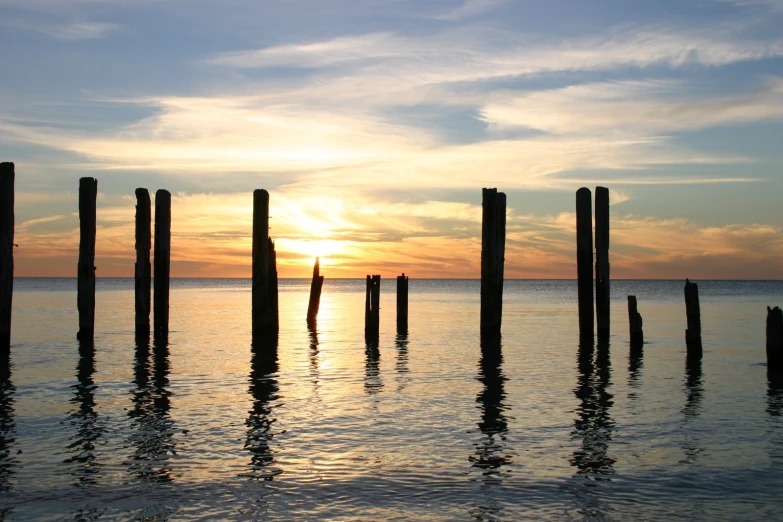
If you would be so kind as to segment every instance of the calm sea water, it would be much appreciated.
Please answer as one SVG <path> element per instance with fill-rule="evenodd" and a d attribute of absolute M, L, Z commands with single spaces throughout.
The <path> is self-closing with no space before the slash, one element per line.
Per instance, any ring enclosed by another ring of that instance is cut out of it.
<path fill-rule="evenodd" d="M 0 378 L 0 520 L 182 519 L 305 520 L 783 520 L 783 385 L 767 381 L 764 349 L 766 305 L 783 304 L 783 282 L 700 282 L 704 356 L 702 364 L 685 364 L 683 281 L 612 281 L 612 336 L 608 347 L 578 348 L 575 281 L 507 281 L 505 291 L 501 361 L 482 360 L 478 329 L 479 282 L 411 279 L 409 335 L 396 336 L 394 280 L 382 282 L 379 351 L 366 350 L 363 333 L 364 280 L 325 280 L 317 331 L 308 331 L 305 321 L 310 281 L 281 280 L 278 357 L 253 356 L 250 335 L 250 285 L 248 280 L 172 280 L 171 331 L 168 347 L 136 346 L 133 331 L 133 280 L 98 279 L 95 357 L 79 357 L 75 283 L 73 279 L 16 279 L 15 284 L 11 375 Z M 647 342 L 641 355 L 630 355 L 625 295 L 637 294 Z"/>

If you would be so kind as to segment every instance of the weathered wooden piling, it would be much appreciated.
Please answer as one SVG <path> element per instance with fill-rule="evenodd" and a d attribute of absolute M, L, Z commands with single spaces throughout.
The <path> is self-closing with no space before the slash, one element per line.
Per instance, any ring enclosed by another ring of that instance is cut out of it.
<path fill-rule="evenodd" d="M 609 246 L 610 242 L 609 195 L 608 188 L 598 186 L 595 193 L 595 246 L 596 250 L 595 263 L 595 291 L 597 334 L 599 340 L 609 339 L 610 333 L 610 279 Z"/>
<path fill-rule="evenodd" d="M 594 338 L 593 280 L 593 244 L 592 221 L 592 202 L 591 193 L 588 188 L 582 187 L 576 193 L 577 258 L 578 292 L 579 324 L 580 337 L 586 341 Z"/>
<path fill-rule="evenodd" d="M 155 212 L 154 263 L 154 335 L 158 342 L 164 342 L 168 335 L 169 327 L 169 301 L 170 279 L 170 252 L 171 230 L 171 195 L 169 191 L 161 189 L 156 192 L 155 199 Z"/>
<path fill-rule="evenodd" d="M 14 163 L 3 161 L 0 165 L 0 359 L 0 367 L 5 363 L 10 353 L 13 283 L 14 263 L 13 251 L 14 245 L 14 228 L 15 224 L 14 209 L 15 171 Z"/>
<path fill-rule="evenodd" d="M 495 188 L 482 188 L 482 242 L 481 265 L 481 289 L 480 332 L 482 336 L 499 336 L 501 332 L 503 294 L 506 223 L 506 195 Z"/>
<path fill-rule="evenodd" d="M 277 283 L 276 254 L 273 241 L 269 236 L 269 192 L 262 189 L 256 189 L 253 194 L 253 224 L 252 257 L 252 336 L 257 337 L 277 333 L 279 328 L 277 294 Z"/>
<path fill-rule="evenodd" d="M 79 316 L 79 330 L 76 338 L 89 343 L 94 337 L 95 295 L 95 261 L 97 185 L 97 179 L 90 177 L 80 177 L 79 194 L 80 243 L 77 270 L 77 305 Z"/>
<path fill-rule="evenodd" d="M 701 358 L 702 354 L 701 326 L 700 321 L 700 308 L 698 290 L 697 284 L 693 283 L 686 279 L 684 290 L 685 297 L 687 324 L 687 328 L 685 334 L 686 339 L 687 353 L 689 358 Z"/>
<path fill-rule="evenodd" d="M 309 304 L 307 314 L 307 323 L 312 325 L 316 323 L 320 304 L 320 299 L 324 277 L 325 276 L 320 275 L 320 259 L 317 257 L 315 262 L 311 287 Z"/>
<path fill-rule="evenodd" d="M 379 311 L 380 291 L 381 275 L 367 275 L 366 284 L 365 319 L 365 335 L 367 339 L 377 339 L 379 332 Z"/>
<path fill-rule="evenodd" d="M 636 296 L 629 295 L 627 298 L 628 304 L 629 325 L 630 333 L 630 343 L 632 349 L 641 348 L 644 342 L 643 327 L 642 317 L 637 309 L 637 301 Z"/>
<path fill-rule="evenodd" d="M 397 276 L 397 294 L 396 298 L 397 302 L 397 330 L 398 334 L 406 334 L 408 330 L 408 286 L 409 278 L 404 273 L 400 276 Z"/>
<path fill-rule="evenodd" d="M 148 190 L 144 188 L 137 188 L 135 192 L 137 202 L 136 206 L 135 229 L 135 248 L 136 252 L 135 275 L 135 330 L 137 335 L 148 335 L 150 330 L 151 284 L 151 266 L 150 262 L 151 240 L 151 202 Z"/>
<path fill-rule="evenodd" d="M 769 371 L 780 372 L 783 368 L 783 310 L 777 306 L 773 308 L 767 307 L 766 332 L 766 343 L 767 365 Z"/>

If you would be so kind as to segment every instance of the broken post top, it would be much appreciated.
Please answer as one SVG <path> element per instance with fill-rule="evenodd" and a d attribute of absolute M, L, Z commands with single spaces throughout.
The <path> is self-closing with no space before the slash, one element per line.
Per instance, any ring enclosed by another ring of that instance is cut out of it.
<path fill-rule="evenodd" d="M 315 279 L 319 277 L 320 277 L 320 266 L 319 257 L 316 257 L 313 274 L 313 278 Z"/>
<path fill-rule="evenodd" d="M 268 191 L 264 189 L 255 189 L 253 193 L 254 207 L 254 213 L 257 220 L 254 224 L 253 234 L 263 238 L 269 237 L 269 208 L 270 196 Z"/>
<path fill-rule="evenodd" d="M 14 172 L 15 164 L 12 162 L 0 162 L 0 173 L 3 173 Z"/>
<path fill-rule="evenodd" d="M 610 226 L 609 213 L 609 188 L 598 186 L 595 191 L 595 247 L 598 251 L 609 250 L 609 230 Z"/>
<path fill-rule="evenodd" d="M 156 192 L 156 202 L 160 199 L 161 201 L 165 200 L 169 200 L 169 202 L 171 198 L 171 194 L 168 190 L 162 189 L 158 189 Z"/>

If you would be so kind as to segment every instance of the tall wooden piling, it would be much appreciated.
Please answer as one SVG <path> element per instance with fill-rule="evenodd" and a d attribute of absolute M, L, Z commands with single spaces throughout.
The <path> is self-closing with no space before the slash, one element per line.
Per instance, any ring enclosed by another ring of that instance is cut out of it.
<path fill-rule="evenodd" d="M 137 335 L 148 335 L 150 330 L 151 284 L 151 266 L 150 262 L 151 240 L 151 202 L 148 190 L 144 188 L 137 188 L 135 192 L 137 202 L 136 207 L 135 230 L 135 248 L 136 252 L 135 275 L 135 330 Z"/>
<path fill-rule="evenodd" d="M 154 335 L 159 342 L 163 342 L 167 339 L 169 328 L 170 254 L 171 228 L 171 195 L 169 191 L 161 189 L 156 192 L 155 199 L 155 228 L 154 247 Z"/>
<path fill-rule="evenodd" d="M 780 373 L 783 368 L 783 310 L 778 307 L 771 308 L 767 305 L 766 334 L 766 348 L 768 372 Z"/>
<path fill-rule="evenodd" d="M 320 305 L 320 299 L 324 277 L 325 276 L 320 275 L 320 259 L 317 257 L 315 262 L 311 287 L 309 304 L 307 314 L 307 323 L 310 325 L 316 324 L 317 318 Z"/>
<path fill-rule="evenodd" d="M 13 162 L 1 162 L 0 167 L 0 368 L 4 365 L 10 354 L 12 306 L 14 262 L 13 256 L 15 219 L 14 212 L 15 167 Z"/>
<path fill-rule="evenodd" d="M 481 265 L 481 291 L 480 332 L 482 336 L 499 336 L 501 332 L 503 294 L 506 223 L 506 195 L 495 188 L 482 188 L 482 242 Z"/>
<path fill-rule="evenodd" d="M 598 186 L 595 193 L 595 246 L 596 250 L 595 263 L 595 289 L 596 311 L 597 335 L 599 340 L 605 340 L 609 338 L 610 332 L 610 293 L 609 232 L 610 228 L 609 209 L 609 188 Z"/>
<path fill-rule="evenodd" d="M 594 336 L 593 282 L 593 245 L 592 222 L 592 202 L 591 193 L 588 188 L 582 187 L 576 193 L 577 258 L 578 292 L 579 324 L 580 338 L 586 341 L 591 340 Z"/>
<path fill-rule="evenodd" d="M 95 252 L 96 230 L 97 179 L 83 176 L 80 180 L 79 189 L 79 203 L 80 237 L 79 256 L 77 268 L 77 305 L 79 316 L 79 330 L 76 337 L 84 342 L 91 342 L 94 337 L 95 291 Z"/>
<path fill-rule="evenodd" d="M 255 338 L 276 333 L 279 329 L 277 294 L 277 283 L 276 254 L 273 241 L 269 236 L 269 192 L 262 189 L 256 189 L 253 194 L 253 228 L 252 251 L 252 334 Z"/>
<path fill-rule="evenodd" d="M 409 278 L 404 273 L 400 276 L 397 276 L 397 294 L 396 298 L 397 302 L 397 330 L 398 334 L 406 334 L 408 330 L 408 284 Z"/>
<path fill-rule="evenodd" d="M 687 328 L 685 334 L 688 358 L 695 358 L 700 359 L 702 356 L 702 349 L 699 296 L 697 284 L 693 283 L 686 279 L 684 290 L 685 297 L 687 324 Z"/>
<path fill-rule="evenodd" d="M 365 335 L 367 339 L 377 339 L 379 332 L 379 308 L 381 275 L 367 275 L 366 284 L 365 319 Z"/>
<path fill-rule="evenodd" d="M 642 317 L 637 309 L 637 300 L 635 296 L 627 295 L 630 336 L 631 349 L 641 348 L 644 342 L 643 327 Z"/>

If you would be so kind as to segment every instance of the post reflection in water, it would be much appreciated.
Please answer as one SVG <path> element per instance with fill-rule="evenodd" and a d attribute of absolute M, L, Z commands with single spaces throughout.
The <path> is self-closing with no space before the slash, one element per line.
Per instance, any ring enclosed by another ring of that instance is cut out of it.
<path fill-rule="evenodd" d="M 686 367 L 685 378 L 683 386 L 686 396 L 686 400 L 682 409 L 683 419 L 682 429 L 686 432 L 682 447 L 685 456 L 681 463 L 692 464 L 696 464 L 700 455 L 704 453 L 705 449 L 694 434 L 692 428 L 692 423 L 697 419 L 701 412 L 703 395 L 702 376 L 702 366 L 701 359 L 688 357 L 686 360 Z"/>
<path fill-rule="evenodd" d="M 770 451 L 769 456 L 773 464 L 778 464 L 783 463 L 783 373 L 768 370 L 768 382 L 766 410 L 769 416 L 769 429 Z"/>
<path fill-rule="evenodd" d="M 131 428 L 130 443 L 134 451 L 129 457 L 128 471 L 141 480 L 156 482 L 168 482 L 174 480 L 170 458 L 176 454 L 176 442 L 174 438 L 174 423 L 169 414 L 171 406 L 168 375 L 170 371 L 168 343 L 165 339 L 156 339 L 153 351 L 153 362 L 150 361 L 150 346 L 148 337 L 139 337 L 136 341 L 134 380 L 135 387 L 132 393 L 133 408 L 128 414 L 131 419 Z"/>
<path fill-rule="evenodd" d="M 18 463 L 14 452 L 15 432 L 14 401 L 14 394 L 16 390 L 11 380 L 11 367 L 9 361 L 5 361 L 0 364 L 0 498 L 7 498 L 12 488 L 12 478 L 15 473 Z M 7 508 L 0 505 L 0 520 L 4 519 L 10 512 L 12 508 Z"/>
<path fill-rule="evenodd" d="M 628 386 L 630 390 L 627 397 L 631 400 L 636 400 L 638 397 L 638 391 L 641 386 L 641 375 L 643 367 L 643 347 L 632 347 L 629 353 L 629 364 L 628 369 L 629 373 L 628 378 Z"/>
<path fill-rule="evenodd" d="M 383 387 L 383 383 L 380 374 L 380 354 L 378 341 L 367 338 L 366 343 L 365 383 L 364 386 L 366 393 L 373 395 L 381 391 Z"/>
<path fill-rule="evenodd" d="M 307 329 L 308 327 L 310 354 L 310 374 L 317 393 L 319 386 L 320 379 L 319 360 L 319 343 L 317 327 L 316 323 L 308 324 Z"/>
<path fill-rule="evenodd" d="M 255 341 L 252 348 L 251 370 L 249 376 L 249 390 L 253 403 L 246 422 L 247 430 L 245 447 L 251 454 L 249 470 L 242 475 L 258 481 L 272 481 L 274 477 L 282 473 L 281 469 L 275 466 L 275 459 L 272 444 L 275 434 L 274 428 L 276 420 L 273 414 L 273 402 L 278 399 L 278 383 L 276 379 L 278 370 L 277 349 L 277 335 L 268 339 Z"/>
<path fill-rule="evenodd" d="M 576 412 L 575 428 L 571 435 L 581 440 L 581 448 L 575 452 L 570 460 L 571 464 L 577 468 L 577 474 L 585 478 L 595 480 L 608 480 L 610 475 L 615 473 L 613 466 L 616 461 L 607 454 L 614 429 L 614 422 L 610 415 L 610 409 L 613 404 L 613 396 L 608 391 L 611 385 L 611 369 L 609 343 L 605 341 L 599 341 L 594 364 L 593 359 L 594 351 L 593 342 L 580 343 L 578 351 L 578 381 L 574 392 L 579 402 Z"/>
<path fill-rule="evenodd" d="M 476 398 L 481 415 L 480 420 L 477 424 L 482 436 L 479 442 L 475 443 L 475 454 L 470 456 L 471 466 L 481 472 L 483 489 L 501 494 L 500 487 L 505 473 L 510 473 L 510 469 L 502 469 L 513 462 L 513 456 L 507 445 L 508 421 L 506 415 L 507 407 L 504 403 L 506 396 L 504 385 L 507 379 L 502 372 L 501 337 L 481 338 L 481 357 L 478 367 L 479 372 L 477 379 L 484 385 Z M 472 515 L 478 520 L 491 520 L 501 515 L 501 502 L 489 495 L 480 503 L 476 505 Z"/>
<path fill-rule="evenodd" d="M 67 419 L 71 426 L 75 426 L 75 433 L 69 438 L 70 442 L 67 449 L 71 456 L 66 459 L 65 463 L 74 465 L 71 473 L 76 479 L 75 486 L 91 486 L 96 484 L 100 469 L 100 464 L 98 460 L 98 447 L 105 430 L 96 411 L 95 393 L 97 389 L 93 379 L 93 375 L 95 371 L 95 347 L 91 340 L 79 342 L 79 360 L 76 370 L 77 383 L 71 387 L 74 396 L 69 401 L 75 405 L 74 410 L 68 415 Z"/>
<path fill-rule="evenodd" d="M 403 391 L 408 381 L 408 346 L 409 342 L 407 332 L 398 332 L 395 342 L 397 350 L 396 369 L 398 389 Z"/>

